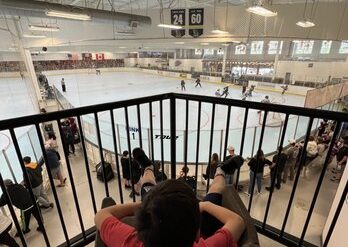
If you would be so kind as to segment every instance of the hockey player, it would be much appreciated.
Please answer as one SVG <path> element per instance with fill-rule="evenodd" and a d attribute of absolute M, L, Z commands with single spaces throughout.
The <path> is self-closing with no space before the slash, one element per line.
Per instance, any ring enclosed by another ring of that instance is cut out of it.
<path fill-rule="evenodd" d="M 196 78 L 198 79 L 194 82 L 196 83 L 195 87 L 197 87 L 199 84 L 200 88 L 201 86 L 202 88 L 200 78 Z"/>
<path fill-rule="evenodd" d="M 285 85 L 281 86 L 281 87 L 283 90 L 281 94 L 284 95 L 285 93 L 288 89 L 288 85 L 283 86 Z"/>
<path fill-rule="evenodd" d="M 181 89 L 182 91 L 186 91 L 185 85 L 185 81 L 183 80 L 181 80 Z"/>
<path fill-rule="evenodd" d="M 224 96 L 225 96 L 225 99 L 229 94 L 229 87 L 227 86 L 223 88 L 223 93 L 222 91 L 221 97 Z"/>

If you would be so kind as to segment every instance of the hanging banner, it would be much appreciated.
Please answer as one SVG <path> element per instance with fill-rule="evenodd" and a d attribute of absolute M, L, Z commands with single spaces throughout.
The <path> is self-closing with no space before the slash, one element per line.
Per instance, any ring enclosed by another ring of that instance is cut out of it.
<path fill-rule="evenodd" d="M 172 9 L 171 12 L 171 24 L 174 25 L 185 27 L 186 11 L 185 9 Z M 184 29 L 172 30 L 171 31 L 171 35 L 177 38 L 180 38 L 186 34 L 186 30 L 183 28 Z"/>
<path fill-rule="evenodd" d="M 202 35 L 203 34 L 204 8 L 196 8 L 194 9 L 189 9 L 189 27 L 190 27 L 189 31 L 189 35 L 195 38 L 196 38 Z"/>

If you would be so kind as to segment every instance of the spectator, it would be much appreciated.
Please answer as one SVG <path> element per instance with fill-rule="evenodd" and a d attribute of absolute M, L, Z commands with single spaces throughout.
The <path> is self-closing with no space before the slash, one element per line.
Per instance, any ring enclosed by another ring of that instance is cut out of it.
<path fill-rule="evenodd" d="M 17 243 L 11 236 L 9 233 L 12 227 L 12 222 L 9 218 L 5 216 L 0 214 L 0 244 L 3 245 L 11 247 L 20 247 Z"/>
<path fill-rule="evenodd" d="M 27 156 L 23 158 L 23 161 L 29 178 L 30 184 L 31 184 L 33 193 L 36 197 L 39 203 L 40 207 L 47 209 L 48 208 L 53 208 L 53 203 L 50 202 L 46 193 L 44 189 L 43 183 L 42 172 L 42 168 L 37 163 L 33 162 L 31 162 L 31 158 Z M 29 186 L 27 183 L 26 185 L 27 189 Z"/>
<path fill-rule="evenodd" d="M 139 163 L 133 159 L 131 159 L 131 181 L 134 185 L 134 194 L 138 196 L 140 196 L 140 184 L 141 172 L 142 174 L 141 168 Z M 132 191 L 129 196 L 130 197 L 132 198 L 133 196 L 133 191 Z"/>
<path fill-rule="evenodd" d="M 225 157 L 224 162 L 234 157 L 235 155 L 236 157 L 235 150 L 234 146 L 230 145 L 227 148 L 227 150 L 229 154 Z M 229 184 L 233 184 L 233 174 L 226 174 L 225 179 L 226 179 L 226 183 Z"/>
<path fill-rule="evenodd" d="M 48 146 L 46 146 L 47 163 L 46 165 L 48 166 L 53 178 L 60 181 L 60 184 L 56 186 L 59 187 L 64 187 L 66 182 L 66 178 L 63 178 L 61 170 L 61 165 L 56 151 Z"/>
<path fill-rule="evenodd" d="M 346 137 L 343 137 L 344 144 L 343 145 L 339 150 L 336 156 L 337 166 L 338 167 L 340 167 L 340 172 L 335 175 L 331 180 L 331 181 L 335 182 L 339 182 L 342 176 L 344 170 L 346 166 L 348 155 L 348 136 L 344 136 Z"/>
<path fill-rule="evenodd" d="M 65 120 L 62 125 L 63 135 L 63 142 L 65 146 L 66 150 L 68 152 L 68 156 L 70 153 L 75 154 L 74 137 L 73 133 L 70 126 L 69 120 Z M 70 151 L 71 148 L 71 153 Z"/>
<path fill-rule="evenodd" d="M 182 167 L 181 171 L 179 173 L 179 178 L 183 178 L 183 177 L 187 176 L 188 172 L 189 172 L 189 168 L 187 166 L 183 166 L 185 167 Z"/>
<path fill-rule="evenodd" d="M 122 173 L 125 185 L 126 190 L 127 189 L 132 187 L 131 185 L 130 174 L 129 157 L 129 152 L 127 151 L 123 151 L 122 158 L 121 156 L 121 161 Z"/>
<path fill-rule="evenodd" d="M 285 153 L 287 156 L 287 161 L 284 167 L 283 176 L 283 180 L 282 178 L 283 183 L 286 183 L 289 176 L 290 174 L 290 181 L 293 181 L 295 172 L 295 167 L 297 160 L 299 152 L 298 145 L 297 147 L 296 142 L 293 138 L 292 140 L 289 140 L 290 146 L 286 151 Z"/>
<path fill-rule="evenodd" d="M 56 151 L 58 151 L 58 143 L 57 145 L 56 137 L 54 133 L 49 132 L 47 136 L 47 139 L 45 143 L 45 146 L 49 146 L 52 149 Z"/>
<path fill-rule="evenodd" d="M 213 153 L 212 158 L 211 156 L 210 166 L 208 165 L 206 169 L 206 173 L 204 174 L 203 175 L 204 179 L 208 179 L 208 175 L 209 173 L 209 178 L 212 179 L 213 179 L 219 162 L 219 158 L 217 153 Z"/>
<path fill-rule="evenodd" d="M 152 164 L 142 150 L 138 149 L 133 152 L 134 159 L 139 162 L 144 170 L 144 174 L 142 178 L 142 195 L 143 203 L 131 203 L 123 205 L 117 205 L 100 210 L 95 217 L 96 226 L 100 233 L 101 238 L 107 246 L 129 246 L 136 247 L 140 246 L 151 247 L 161 246 L 172 247 L 192 247 L 197 240 L 197 246 L 237 246 L 237 242 L 244 230 L 245 226 L 242 218 L 231 211 L 221 207 L 222 201 L 222 193 L 225 183 L 225 172 L 222 168 L 218 168 L 213 182 L 206 197 L 203 202 L 198 203 L 195 195 L 185 183 L 175 180 L 168 180 L 156 185 Z M 136 214 L 136 227 L 134 228 L 126 224 L 121 222 L 122 218 Z M 202 211 L 202 222 L 200 216 Z M 201 234 L 204 238 L 200 237 Z"/>
<path fill-rule="evenodd" d="M 23 185 L 19 184 L 14 184 L 11 180 L 7 179 L 4 182 L 9 196 L 13 205 L 21 210 L 22 220 L 22 230 L 23 234 L 30 233 L 29 225 L 32 214 L 37 221 L 39 226 L 36 231 L 40 231 L 44 230 L 40 226 L 41 212 L 38 212 L 36 209 L 28 191 Z M 8 202 L 3 194 L 0 199 L 0 207 L 5 206 Z"/>
<path fill-rule="evenodd" d="M 256 179 L 257 188 L 258 190 L 258 194 L 261 194 L 262 181 L 264 170 L 264 166 L 267 165 L 271 166 L 272 162 L 265 158 L 264 154 L 262 150 L 259 150 L 255 156 L 249 161 L 248 165 L 250 168 L 250 179 L 249 184 L 248 191 L 247 195 L 250 196 L 254 188 L 252 187 L 254 179 Z"/>
<path fill-rule="evenodd" d="M 272 186 L 273 180 L 275 180 L 274 185 L 275 183 L 275 187 L 279 190 L 281 187 L 281 183 L 282 173 L 284 169 L 287 159 L 287 155 L 283 152 L 281 152 L 278 156 L 278 152 L 275 156 L 274 154 L 272 161 L 272 165 L 270 166 L 271 172 L 270 170 L 271 175 L 270 186 L 265 188 L 267 189 L 266 190 L 270 191 L 274 189 Z M 281 147 L 279 147 L 278 150 L 279 152 L 281 149 Z"/>

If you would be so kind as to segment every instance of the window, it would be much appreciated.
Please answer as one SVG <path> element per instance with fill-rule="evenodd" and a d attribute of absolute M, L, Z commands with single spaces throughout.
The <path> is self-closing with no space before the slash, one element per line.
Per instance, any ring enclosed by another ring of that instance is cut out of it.
<path fill-rule="evenodd" d="M 339 48 L 339 53 L 344 54 L 348 53 L 348 40 L 343 40 L 341 43 L 340 50 Z"/>
<path fill-rule="evenodd" d="M 264 41 L 255 41 L 251 42 L 251 47 L 250 54 L 262 54 L 263 52 L 263 47 Z"/>
<path fill-rule="evenodd" d="M 320 54 L 329 54 L 330 52 L 332 41 L 325 40 L 323 41 L 322 42 L 320 52 Z"/>
<path fill-rule="evenodd" d="M 237 45 L 235 48 L 235 54 L 242 55 L 242 54 L 246 54 L 246 45 L 242 44 L 241 45 Z"/>
<path fill-rule="evenodd" d="M 207 55 L 214 55 L 214 50 L 212 49 L 204 49 L 204 54 Z"/>
<path fill-rule="evenodd" d="M 296 54 L 311 54 L 313 49 L 314 41 L 312 40 L 307 40 L 303 41 L 294 41 L 294 49 Z"/>
<path fill-rule="evenodd" d="M 202 49 L 195 49 L 195 55 L 202 55 Z"/>
<path fill-rule="evenodd" d="M 282 47 L 283 45 L 283 41 L 270 41 L 268 44 L 268 54 L 281 54 Z"/>

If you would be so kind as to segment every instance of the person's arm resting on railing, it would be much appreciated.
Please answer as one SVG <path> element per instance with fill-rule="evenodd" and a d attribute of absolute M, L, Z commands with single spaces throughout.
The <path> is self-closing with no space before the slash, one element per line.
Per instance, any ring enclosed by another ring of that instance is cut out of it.
<path fill-rule="evenodd" d="M 133 216 L 135 213 L 140 204 L 139 202 L 137 203 L 131 203 L 116 205 L 102 209 L 96 214 L 95 219 L 95 223 L 98 230 L 100 230 L 104 221 L 108 218 L 112 216 L 120 220 L 125 217 L 129 216 Z"/>

